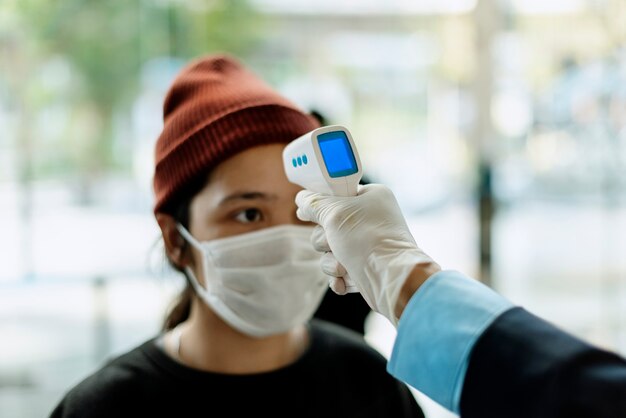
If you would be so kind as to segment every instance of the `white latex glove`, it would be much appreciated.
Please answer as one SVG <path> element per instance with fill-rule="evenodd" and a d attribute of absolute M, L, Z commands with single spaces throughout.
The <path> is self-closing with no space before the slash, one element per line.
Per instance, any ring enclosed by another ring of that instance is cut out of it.
<path fill-rule="evenodd" d="M 399 320 L 394 313 L 400 291 L 409 274 L 417 264 L 435 262 L 419 248 L 411 234 L 394 195 L 389 188 L 379 184 L 360 186 L 357 196 L 345 197 L 325 195 L 304 190 L 296 195 L 297 213 L 298 218 L 304 221 L 311 221 L 318 224 L 312 236 L 312 242 L 316 250 L 325 252 L 321 260 L 322 269 L 326 274 L 336 277 L 330 283 L 331 289 L 339 294 L 345 293 L 345 286 L 342 279 L 348 274 L 372 309 L 387 317 L 395 326 Z"/>

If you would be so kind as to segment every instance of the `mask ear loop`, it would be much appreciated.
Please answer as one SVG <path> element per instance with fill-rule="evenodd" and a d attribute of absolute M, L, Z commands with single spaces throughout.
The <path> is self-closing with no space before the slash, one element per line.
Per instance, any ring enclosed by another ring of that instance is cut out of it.
<path fill-rule="evenodd" d="M 201 245 L 187 230 L 187 229 L 180 224 L 176 224 L 178 230 L 186 241 L 195 248 L 202 253 L 202 265 L 205 284 L 203 287 L 196 277 L 192 269 L 187 265 L 184 269 L 191 282 L 192 286 L 198 295 L 204 294 L 207 296 L 211 293 L 209 283 L 209 260 L 213 261 L 210 252 Z"/>

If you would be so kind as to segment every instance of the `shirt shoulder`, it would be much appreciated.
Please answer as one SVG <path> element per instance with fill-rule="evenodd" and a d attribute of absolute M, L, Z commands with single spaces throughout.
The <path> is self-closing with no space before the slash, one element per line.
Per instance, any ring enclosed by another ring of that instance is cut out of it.
<path fill-rule="evenodd" d="M 386 370 L 387 360 L 382 354 L 368 343 L 363 335 L 345 327 L 321 320 L 312 320 L 311 325 L 313 339 L 310 354 L 317 374 L 321 375 L 319 387 L 329 388 L 329 382 L 332 382 L 332 392 L 342 399 L 342 404 L 337 406 L 338 411 L 346 405 L 351 405 L 347 413 L 354 416 L 375 417 L 381 416 L 392 417 L 424 417 L 422 411 L 409 387 L 392 376 Z M 318 380 L 314 377 L 312 381 Z"/>
<path fill-rule="evenodd" d="M 132 400 L 137 398 L 137 392 L 140 391 L 147 375 L 154 373 L 154 366 L 144 352 L 147 345 L 154 345 L 154 340 L 150 340 L 125 353 L 108 360 L 105 364 L 68 390 L 63 396 L 51 414 L 51 418 L 87 417 L 91 418 L 111 416 L 123 416 L 119 413 L 125 410 L 125 415 L 129 413 L 127 406 L 133 404 Z"/>

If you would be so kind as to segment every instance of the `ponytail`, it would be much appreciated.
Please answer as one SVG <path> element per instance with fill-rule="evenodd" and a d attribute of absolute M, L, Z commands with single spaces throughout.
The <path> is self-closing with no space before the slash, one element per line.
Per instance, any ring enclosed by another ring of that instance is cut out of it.
<path fill-rule="evenodd" d="M 173 306 L 167 314 L 162 328 L 167 331 L 172 329 L 189 318 L 194 291 L 190 284 L 188 283 L 178 296 Z"/>
<path fill-rule="evenodd" d="M 180 272 L 186 279 L 186 286 L 176 298 L 172 308 L 167 312 L 163 325 L 163 329 L 167 331 L 188 319 L 190 314 L 192 302 L 195 292 L 185 271 L 171 260 L 166 252 L 165 256 L 171 267 Z M 199 177 L 197 181 L 191 183 L 188 187 L 186 197 L 181 199 L 175 208 L 166 208 L 165 212 L 173 216 L 175 220 L 183 226 L 188 229 L 189 225 L 191 200 L 201 189 L 206 183 L 206 178 Z M 186 240 L 182 248 L 183 253 L 189 250 Z"/>

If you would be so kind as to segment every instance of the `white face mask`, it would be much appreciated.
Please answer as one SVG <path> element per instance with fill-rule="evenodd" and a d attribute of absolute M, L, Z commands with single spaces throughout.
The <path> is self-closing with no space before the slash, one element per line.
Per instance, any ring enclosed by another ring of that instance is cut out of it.
<path fill-rule="evenodd" d="M 283 225 L 225 238 L 202 242 L 197 241 L 183 226 L 178 225 L 178 229 L 188 242 L 201 252 L 205 287 L 201 285 L 190 268 L 185 269 L 198 296 L 225 321 L 234 328 L 250 336 L 261 337 L 285 332 L 309 320 L 319 305 L 329 284 L 319 265 L 320 255 L 312 246 L 310 239 L 313 227 L 290 225 Z"/>

